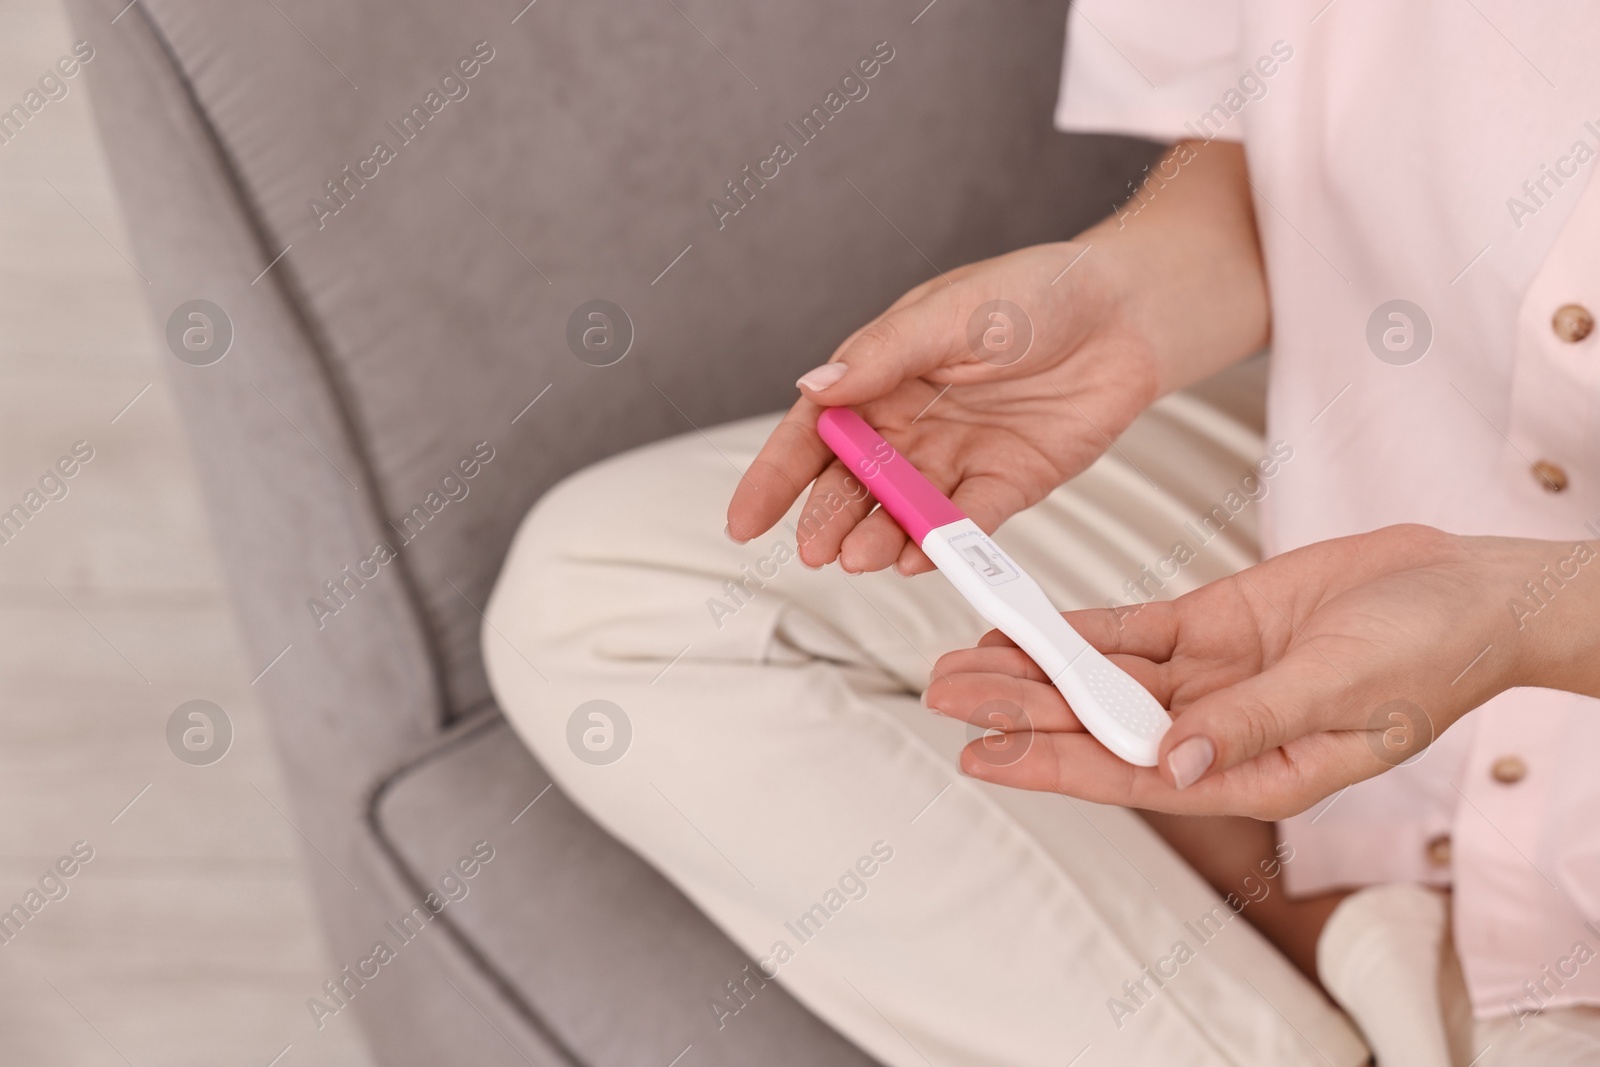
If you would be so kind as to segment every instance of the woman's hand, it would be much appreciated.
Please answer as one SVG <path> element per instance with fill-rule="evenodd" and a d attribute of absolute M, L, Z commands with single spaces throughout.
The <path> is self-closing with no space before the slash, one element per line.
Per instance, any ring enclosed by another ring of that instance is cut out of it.
<path fill-rule="evenodd" d="M 1029 658 L 996 633 L 940 659 L 925 699 L 931 709 L 1003 731 L 975 741 L 962 753 L 962 769 L 975 777 L 1016 787 L 1059 792 L 1097 802 L 1187 814 L 1230 814 L 1277 820 L 1302 811 L 1338 789 L 1380 773 L 1416 755 L 1465 713 L 1512 686 L 1539 685 L 1591 692 L 1596 688 L 1593 647 L 1600 638 L 1600 583 L 1586 567 L 1600 552 L 1593 544 L 1457 537 L 1422 526 L 1399 526 L 1300 548 L 1169 602 L 1067 613 L 1071 625 L 1150 690 L 1175 716 L 1154 769 L 1121 762 L 1084 732 L 1064 700 Z M 1545 609 L 1527 598 L 1525 583 L 1544 581 L 1547 566 L 1567 581 Z M 1507 606 L 1521 599 L 1530 610 L 1520 614 Z"/>
<path fill-rule="evenodd" d="M 871 499 L 819 439 L 815 421 L 825 406 L 851 405 L 988 532 L 1090 465 L 1154 398 L 1248 355 L 1264 342 L 1267 331 L 1266 297 L 1241 150 L 1218 141 L 1201 149 L 1181 144 L 1167 162 L 1181 155 L 1183 174 L 1128 226 L 1109 219 L 1074 242 L 1040 245 L 950 271 L 913 289 L 841 344 L 829 362 L 800 378 L 801 395 L 742 478 L 728 510 L 728 534 L 741 542 L 759 535 L 781 518 L 808 484 L 812 486 L 801 525 L 799 555 L 811 567 L 834 561 L 857 573 L 892 565 L 908 575 L 933 568 L 923 553 Z"/>
<path fill-rule="evenodd" d="M 830 361 L 800 379 L 802 394 L 743 478 L 729 509 L 729 533 L 742 541 L 774 523 L 813 478 L 806 510 L 831 521 L 805 524 L 799 555 L 813 567 L 837 560 L 849 571 L 872 571 L 894 564 L 907 575 L 933 566 L 885 512 L 872 513 L 873 501 L 815 434 L 816 419 L 825 406 L 852 405 L 986 531 L 1039 500 L 1094 461 L 1157 395 L 1158 375 L 1150 345 L 1129 315 L 1117 282 L 1086 245 L 1066 243 L 1033 247 L 957 269 L 913 289 L 841 345 Z M 849 501 L 843 510 L 823 505 L 830 493 Z"/>

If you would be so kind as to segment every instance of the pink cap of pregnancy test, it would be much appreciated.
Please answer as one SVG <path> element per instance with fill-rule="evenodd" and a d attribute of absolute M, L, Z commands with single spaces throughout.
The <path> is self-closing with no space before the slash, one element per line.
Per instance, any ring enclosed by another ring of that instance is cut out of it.
<path fill-rule="evenodd" d="M 967 518 L 962 511 L 852 409 L 838 407 L 825 410 L 819 417 L 817 426 L 820 437 L 905 531 L 920 545 L 931 530 Z"/>

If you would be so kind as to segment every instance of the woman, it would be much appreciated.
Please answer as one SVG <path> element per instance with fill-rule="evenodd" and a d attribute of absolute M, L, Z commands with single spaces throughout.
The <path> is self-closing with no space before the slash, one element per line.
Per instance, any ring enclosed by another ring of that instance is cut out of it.
<path fill-rule="evenodd" d="M 1600 746 L 1600 541 L 1600 337 L 1600 191 L 1588 187 L 1600 144 L 1600 15 L 1587 6 L 1126 1 L 1074 4 L 1058 126 L 1173 142 L 1126 206 L 1072 242 L 1038 246 L 937 276 L 908 293 L 798 382 L 802 397 L 779 423 L 757 419 L 621 457 L 566 482 L 534 510 L 497 590 L 486 653 L 504 707 L 568 792 L 677 882 L 775 977 L 885 1063 L 1359 1063 L 1366 1054 L 1284 956 L 1346 1007 L 1382 1064 L 1542 1063 L 1600 1057 L 1600 880 L 1600 783 L 1588 764 Z M 815 437 L 818 412 L 853 405 L 1041 579 L 1078 628 L 1173 710 L 1160 768 L 1134 770 L 1099 747 L 1021 652 L 979 628 L 932 568 Z M 1271 344 L 1267 444 L 1179 397 L 1151 404 Z M 627 708 L 635 738 L 627 760 L 602 768 L 566 757 L 567 709 L 597 697 Z M 1007 736 L 969 738 L 959 768 L 998 789 L 951 778 L 945 762 L 966 739 L 912 703 L 926 673 L 925 707 Z M 728 547 L 705 537 L 705 511 L 729 488 Z M 530 680 L 511 646 L 559 665 L 546 687 Z M 1170 851 L 1126 811 L 1071 805 L 1051 793 L 1143 811 Z M 1253 546 L 1257 509 L 1268 560 L 1235 573 Z M 834 881 L 871 850 L 873 876 Z"/>

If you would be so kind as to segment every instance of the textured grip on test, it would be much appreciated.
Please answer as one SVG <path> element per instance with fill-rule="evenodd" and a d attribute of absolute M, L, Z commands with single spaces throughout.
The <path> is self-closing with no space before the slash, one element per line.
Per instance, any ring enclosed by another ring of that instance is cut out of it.
<path fill-rule="evenodd" d="M 1128 674 L 1096 651 L 1091 651 L 1054 681 L 1089 730 L 1115 754 L 1126 761 L 1141 766 L 1155 766 L 1161 740 L 1172 722 L 1157 699 Z"/>

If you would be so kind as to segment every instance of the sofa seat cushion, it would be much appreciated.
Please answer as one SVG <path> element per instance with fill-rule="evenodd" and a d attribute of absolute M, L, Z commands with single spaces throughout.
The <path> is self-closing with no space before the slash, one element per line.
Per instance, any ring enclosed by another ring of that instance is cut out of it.
<path fill-rule="evenodd" d="M 867 1067 L 875 1062 L 839 1036 L 773 982 L 762 987 L 736 1016 L 718 1019 L 709 1003 L 727 996 L 725 983 L 742 978 L 749 959 L 665 879 L 597 826 L 561 793 L 496 711 L 475 717 L 388 781 L 375 797 L 372 815 L 379 835 L 421 903 L 432 892 L 437 915 L 416 938 L 436 939 L 435 948 L 468 953 L 497 980 L 530 1024 L 549 1031 L 586 1063 L 664 1067 L 692 1044 L 694 1064 Z"/>

